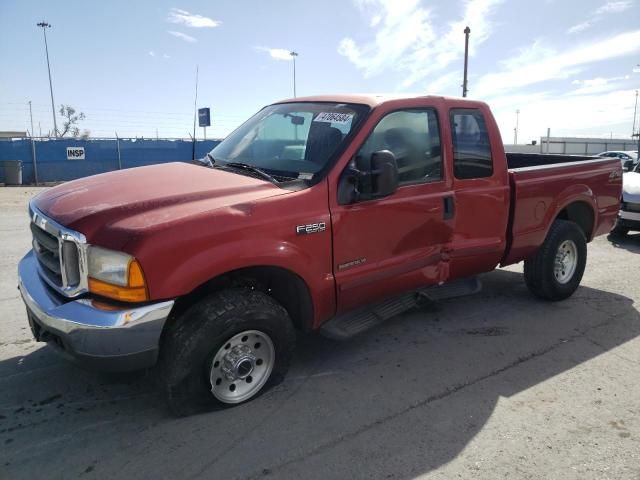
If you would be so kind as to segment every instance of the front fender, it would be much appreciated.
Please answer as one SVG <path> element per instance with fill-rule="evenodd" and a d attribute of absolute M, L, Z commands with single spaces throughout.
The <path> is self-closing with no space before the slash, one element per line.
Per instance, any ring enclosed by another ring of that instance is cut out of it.
<path fill-rule="evenodd" d="M 188 294 L 208 281 L 227 273 L 249 267 L 278 267 L 294 273 L 304 281 L 311 295 L 314 314 L 314 324 L 333 315 L 335 311 L 335 289 L 330 260 L 330 250 L 326 251 L 326 260 L 317 249 L 306 249 L 292 242 L 273 239 L 263 238 L 258 241 L 254 239 L 243 239 L 215 245 L 198 251 L 177 265 L 167 274 L 150 279 L 150 293 L 152 298 L 174 298 Z"/>

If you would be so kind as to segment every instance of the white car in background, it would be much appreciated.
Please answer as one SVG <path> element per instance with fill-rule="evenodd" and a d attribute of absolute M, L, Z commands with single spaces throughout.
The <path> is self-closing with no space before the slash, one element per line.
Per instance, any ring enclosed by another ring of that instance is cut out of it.
<path fill-rule="evenodd" d="M 628 171 L 632 170 L 638 163 L 638 151 L 607 151 L 601 153 L 597 155 L 598 157 L 613 158 L 620 158 L 623 168 Z"/>
<path fill-rule="evenodd" d="M 633 170 L 623 174 L 623 194 L 621 207 L 615 227 L 611 233 L 621 235 L 625 235 L 631 230 L 640 231 L 640 163 L 637 162 Z"/>

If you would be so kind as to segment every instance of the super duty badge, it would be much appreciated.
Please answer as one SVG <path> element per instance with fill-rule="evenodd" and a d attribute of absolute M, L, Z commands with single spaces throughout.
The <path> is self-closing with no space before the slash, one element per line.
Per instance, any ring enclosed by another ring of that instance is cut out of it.
<path fill-rule="evenodd" d="M 303 225 L 298 225 L 296 228 L 296 233 L 299 235 L 304 235 L 322 232 L 326 230 L 326 222 L 321 222 L 317 223 Z"/>

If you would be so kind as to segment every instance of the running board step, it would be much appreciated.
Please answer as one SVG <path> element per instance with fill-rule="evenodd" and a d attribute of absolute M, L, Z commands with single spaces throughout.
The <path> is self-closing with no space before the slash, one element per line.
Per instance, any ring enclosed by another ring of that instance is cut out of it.
<path fill-rule="evenodd" d="M 365 331 L 416 306 L 417 304 L 417 296 L 415 291 L 401 296 L 389 299 L 376 305 L 359 308 L 339 315 L 324 323 L 320 329 L 321 334 L 329 338 L 336 340 L 345 340 Z"/>
<path fill-rule="evenodd" d="M 480 292 L 482 288 L 482 285 L 478 277 L 470 277 L 443 284 L 439 286 L 435 286 L 420 290 L 418 293 L 423 296 L 432 301 L 436 301 L 470 295 Z"/>
<path fill-rule="evenodd" d="M 454 281 L 440 286 L 426 288 L 389 299 L 374 305 L 362 307 L 336 316 L 322 325 L 319 332 L 323 335 L 334 340 L 346 340 L 405 312 L 419 305 L 424 298 L 434 301 L 474 294 L 481 290 L 481 284 L 477 277 L 472 277 L 466 279 Z"/>

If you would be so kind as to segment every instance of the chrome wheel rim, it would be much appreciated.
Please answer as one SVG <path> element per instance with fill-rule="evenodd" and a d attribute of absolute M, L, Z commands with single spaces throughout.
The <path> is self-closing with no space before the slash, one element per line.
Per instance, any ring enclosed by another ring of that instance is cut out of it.
<path fill-rule="evenodd" d="M 569 282 L 575 273 L 578 261 L 578 252 L 576 244 L 571 240 L 565 240 L 559 247 L 555 257 L 554 272 L 555 279 L 561 284 L 565 284 Z"/>
<path fill-rule="evenodd" d="M 266 333 L 256 330 L 248 330 L 239 333 L 225 341 L 214 356 L 211 362 L 209 375 L 211 391 L 215 398 L 224 403 L 233 404 L 242 402 L 256 395 L 267 381 L 273 369 L 275 358 L 275 349 L 270 338 Z"/>

